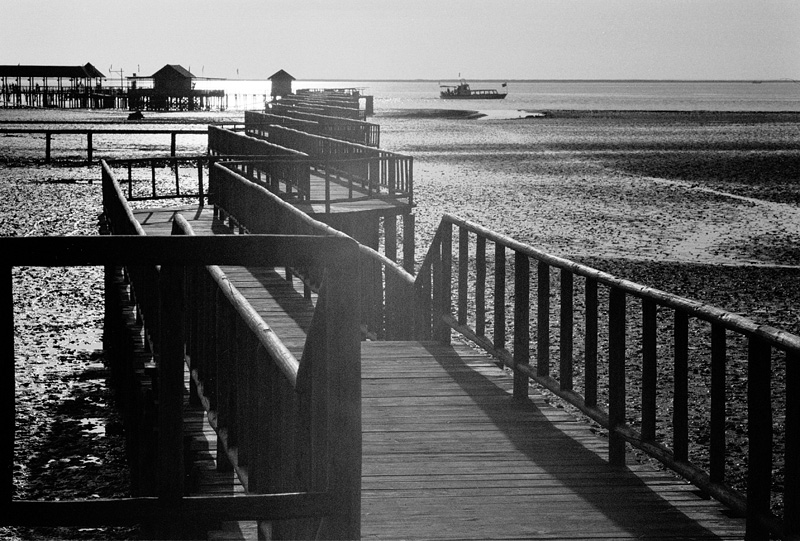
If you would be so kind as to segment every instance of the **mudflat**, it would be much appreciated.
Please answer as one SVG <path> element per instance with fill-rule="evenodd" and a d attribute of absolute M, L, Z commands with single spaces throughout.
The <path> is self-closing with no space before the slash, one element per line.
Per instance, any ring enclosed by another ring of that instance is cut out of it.
<path fill-rule="evenodd" d="M 800 286 L 800 113 L 581 111 L 549 111 L 542 117 L 516 119 L 470 118 L 462 114 L 386 111 L 374 119 L 381 125 L 382 147 L 414 156 L 418 257 L 428 245 L 443 212 L 456 214 L 536 247 L 674 293 L 694 297 L 794 332 L 800 331 Z"/>

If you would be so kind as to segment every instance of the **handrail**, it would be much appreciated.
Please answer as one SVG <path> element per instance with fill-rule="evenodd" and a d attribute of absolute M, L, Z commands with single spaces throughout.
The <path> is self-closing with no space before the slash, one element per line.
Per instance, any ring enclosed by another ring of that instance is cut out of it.
<path fill-rule="evenodd" d="M 378 148 L 380 144 L 380 125 L 365 121 L 293 110 L 293 108 L 285 108 L 281 111 L 283 115 L 250 111 L 245 111 L 245 128 L 247 133 L 255 133 L 262 137 L 267 137 L 269 124 L 280 125 L 286 127 Z"/>
<path fill-rule="evenodd" d="M 355 243 L 347 239 L 274 236 L 186 237 L 107 236 L 81 237 L 10 237 L 0 239 L 0 243 L 8 255 L 8 279 L 11 266 L 61 266 L 92 265 L 159 266 L 159 296 L 165 313 L 161 320 L 170 328 L 163 331 L 158 359 L 158 460 L 153 469 L 158 473 L 158 499 L 138 498 L 117 504 L 106 500 L 95 502 L 33 502 L 12 499 L 13 468 L 4 463 L 4 524 L 24 524 L 45 522 L 55 524 L 124 524 L 168 516 L 170 524 L 208 512 L 208 504 L 220 503 L 215 498 L 183 498 L 182 436 L 184 341 L 182 327 L 183 281 L 181 267 L 214 263 L 267 265 L 288 262 L 296 264 L 333 263 L 328 290 L 349 297 L 348 291 L 337 286 L 355 252 Z M 311 431 L 313 449 L 327 449 L 322 455 L 333 461 L 328 467 L 317 458 L 313 467 L 323 468 L 330 481 L 321 488 L 331 495 L 276 492 L 272 499 L 233 498 L 212 513 L 222 521 L 256 514 L 255 501 L 266 505 L 262 517 L 293 518 L 298 515 L 288 506 L 301 495 L 323 505 L 312 516 L 328 515 L 331 522 L 323 524 L 323 532 L 333 532 L 333 537 L 357 538 L 360 518 L 357 505 L 360 478 L 345 461 L 354 459 L 359 465 L 360 431 L 354 434 L 349 424 L 359 423 L 360 415 L 353 416 L 354 389 L 347 385 L 358 384 L 358 340 L 351 303 L 347 310 L 342 310 L 340 298 L 330 297 L 328 318 L 330 347 L 335 349 L 336 355 L 316 359 L 318 383 L 327 381 L 326 374 L 342 384 L 339 388 L 331 387 L 319 396 L 316 382 L 312 391 L 305 391 L 308 400 L 317 402 L 327 394 L 334 403 L 313 412 L 309 427 L 324 425 Z M 7 437 L 3 447 L 13 448 L 14 418 L 3 416 L 12 426 L 2 426 Z M 75 506 L 94 509 L 81 516 L 70 515 Z M 14 362 L 6 364 L 5 375 L 13 381 Z M 349 325 L 353 328 L 350 338 L 340 332 Z M 117 513 L 104 517 L 102 513 L 110 508 L 118 509 Z M 58 514 L 42 518 L 44 510 Z M 351 458 L 342 457 L 344 450 L 355 455 Z M 299 516 L 311 515 L 307 506 Z M 13 452 L 2 455 L 13 462 Z M 254 466 L 255 457 L 251 457 L 250 468 Z M 347 366 L 330 365 L 339 361 Z"/>
<path fill-rule="evenodd" d="M 223 164 L 217 163 L 209 170 L 210 202 L 215 208 L 215 212 L 224 215 L 243 231 L 254 233 L 265 233 L 277 231 L 293 234 L 312 234 L 351 238 L 345 234 L 319 221 L 284 201 L 277 195 Z M 398 339 L 412 339 L 413 327 L 415 305 L 412 301 L 414 278 L 400 266 L 370 247 L 359 245 L 360 290 L 362 326 L 365 334 Z M 315 276 L 297 272 L 305 282 L 308 294 L 317 289 Z M 287 271 L 287 280 L 293 275 Z"/>
<path fill-rule="evenodd" d="M 188 198 L 197 199 L 201 206 L 206 198 L 204 182 L 204 171 L 208 164 L 218 158 L 204 154 L 202 155 L 175 157 L 159 157 L 112 159 L 104 160 L 105 166 L 110 168 L 123 167 L 127 169 L 126 190 L 125 198 L 129 201 L 154 200 L 161 199 L 183 199 Z M 187 170 L 186 165 L 192 165 L 191 169 L 195 176 L 196 190 L 185 190 L 186 180 L 181 177 Z M 134 169 L 148 168 L 151 174 L 148 180 L 134 178 Z M 165 167 L 173 172 L 169 179 L 158 174 L 160 169 Z"/>
<path fill-rule="evenodd" d="M 763 538 L 770 534 L 791 537 L 800 534 L 800 409 L 794 389 L 800 388 L 800 337 L 702 303 L 620 278 L 547 253 L 447 213 L 443 218 L 416 279 L 415 288 L 420 306 L 430 304 L 433 315 L 424 326 L 424 332 L 448 342 L 451 328 L 486 350 L 515 372 L 514 397 L 527 398 L 529 379 L 537 382 L 609 430 L 609 461 L 624 466 L 626 442 L 644 451 L 736 511 L 746 515 L 748 538 Z M 731 356 L 741 354 L 747 358 L 749 388 L 746 396 L 737 397 L 747 401 L 749 453 L 746 495 L 725 482 L 725 403 L 731 391 L 725 385 L 726 366 Z M 690 362 L 691 345 L 708 347 L 711 376 L 707 384 L 710 390 L 710 463 L 708 470 L 692 461 L 693 442 L 689 430 Z M 783 521 L 770 512 L 773 458 L 771 394 L 786 393 Z M 672 334 L 673 368 L 663 376 L 675 382 L 672 391 L 661 390 L 658 373 L 665 368 L 657 362 L 666 324 L 659 323 L 658 309 L 673 312 Z M 671 447 L 662 439 L 656 400 L 659 391 L 673 394 Z M 510 349 L 506 317 L 507 250 L 511 252 L 514 307 L 512 341 Z M 640 407 L 629 411 L 625 380 L 633 378 L 641 385 Z M 628 316 L 626 306 L 631 298 L 641 301 L 643 318 L 638 323 Z M 550 337 L 557 328 L 560 357 L 554 368 L 550 358 Z M 608 365 L 600 362 L 597 337 L 608 334 Z M 598 378 L 607 378 L 608 410 L 600 406 Z M 689 338 L 690 320 L 710 323 L 709 330 L 698 329 L 698 338 Z M 583 395 L 574 389 L 574 371 L 582 365 L 584 370 Z M 745 353 L 728 343 L 726 331 L 747 341 Z M 641 355 L 641 374 L 628 371 L 634 355 Z M 560 308 L 557 322 L 551 322 L 551 297 L 556 298 Z M 495 244 L 494 265 L 487 257 L 487 242 Z M 783 363 L 772 361 L 771 350 L 785 353 Z M 572 348 L 581 343 L 575 329 L 583 333 L 582 351 L 575 355 Z M 608 327 L 600 327 L 600 315 L 607 312 Z M 640 347 L 627 344 L 627 336 L 636 336 Z M 773 370 L 781 388 L 773 390 L 771 380 Z M 454 256 L 453 225 L 459 232 Z M 581 311 L 585 321 L 576 328 L 575 321 Z M 493 326 L 486 325 L 486 316 L 493 311 Z M 598 302 L 608 294 L 607 310 Z M 556 292 L 551 287 L 551 280 L 560 283 Z M 486 307 L 487 301 L 494 300 L 494 307 Z M 534 290 L 529 287 L 535 273 Z M 584 299 L 576 294 L 583 289 Z M 454 294 L 456 311 L 452 314 Z"/>
<path fill-rule="evenodd" d="M 166 134 L 170 135 L 170 156 L 176 156 L 177 148 L 176 138 L 178 134 L 189 135 L 205 135 L 208 130 L 188 129 L 169 129 L 155 128 L 151 129 L 135 128 L 118 129 L 112 128 L 49 128 L 0 128 L 0 134 L 45 134 L 45 163 L 50 163 L 52 158 L 52 135 L 86 135 L 87 166 L 95 163 L 94 156 L 93 136 L 97 134 L 106 135 L 153 135 Z"/>
<path fill-rule="evenodd" d="M 232 284 L 227 276 L 218 265 L 210 265 L 207 269 L 221 294 L 225 297 L 269 355 L 276 363 L 293 388 L 298 386 L 297 380 L 300 363 L 237 288 Z M 194 230 L 186 219 L 181 214 L 176 214 L 173 221 L 173 234 L 195 236 Z"/>
<path fill-rule="evenodd" d="M 36 515 L 46 510 L 57 513 L 46 521 L 55 524 L 125 524 L 169 517 L 172 525 L 204 515 L 222 520 L 249 518 L 274 520 L 309 517 L 315 520 L 276 523 L 273 530 L 285 538 L 358 538 L 360 529 L 360 354 L 355 281 L 358 244 L 346 236 L 253 235 L 194 236 L 188 222 L 177 214 L 173 222 L 173 236 L 144 236 L 108 164 L 102 162 L 106 231 L 117 234 L 94 237 L 0 239 L 15 254 L 10 265 L 106 265 L 107 315 L 116 306 L 119 322 L 107 321 L 106 340 L 125 340 L 129 334 L 118 328 L 132 312 L 109 302 L 123 282 L 112 277 L 120 266 L 127 268 L 132 287 L 119 298 L 131 298 L 140 307 L 133 312 L 145 324 L 145 339 L 151 343 L 156 370 L 138 370 L 136 364 L 119 358 L 122 348 L 109 344 L 109 351 L 116 352 L 111 372 L 129 371 L 128 378 L 156 377 L 157 403 L 152 405 L 157 415 L 157 442 L 143 441 L 142 445 L 153 445 L 148 475 L 155 483 L 138 485 L 138 498 L 87 503 L 70 502 L 36 507 L 39 502 L 12 501 L 11 477 L 4 490 L 11 515 L 7 524 L 41 524 Z M 315 332 L 299 362 L 229 281 L 216 264 L 263 266 L 287 265 L 316 270 L 322 287 L 314 314 Z M 222 500 L 216 497 L 184 498 L 182 419 L 185 362 L 190 365 L 192 380 L 219 436 L 220 466 L 233 465 L 249 493 L 268 493 L 270 497 L 246 496 Z M 129 427 L 133 439 L 154 430 Z M 126 383 L 134 401 L 141 395 Z M 66 515 L 74 509 L 84 511 L 80 517 Z M 215 351 L 208 349 L 209 339 L 215 340 Z M 140 409 L 136 418 L 147 423 Z"/>
<path fill-rule="evenodd" d="M 335 105 L 308 100 L 301 101 L 299 100 L 292 104 L 283 104 L 279 102 L 272 103 L 271 106 L 277 110 L 282 111 L 286 109 L 293 108 L 310 112 L 318 112 L 325 115 L 359 120 L 363 120 L 367 114 L 358 108 L 348 107 L 343 107 L 339 105 Z"/>
<path fill-rule="evenodd" d="M 209 130 L 209 149 L 213 154 L 230 158 L 230 154 L 251 154 L 241 173 L 275 193 L 283 193 L 310 204 L 323 204 L 370 199 L 407 199 L 409 205 L 413 205 L 413 158 L 353 143 L 314 135 L 271 124 L 266 131 L 272 139 L 273 143 L 256 137 L 219 129 Z M 311 198 L 311 169 L 325 178 L 324 198 Z M 334 183 L 347 188 L 339 194 L 331 192 L 331 187 Z M 319 152 L 318 145 L 319 141 L 333 152 Z M 279 150 L 293 149 L 294 154 L 282 155 Z M 257 135 L 261 132 L 250 130 L 251 134 Z"/>
<path fill-rule="evenodd" d="M 268 139 L 276 144 L 300 150 L 312 158 L 318 159 L 323 167 L 332 173 L 356 180 L 371 193 L 383 190 L 398 197 L 407 197 L 413 205 L 413 157 L 350 142 L 308 133 L 281 126 L 270 126 Z M 343 158 L 354 156 L 371 158 L 371 160 L 356 167 L 338 162 Z"/>

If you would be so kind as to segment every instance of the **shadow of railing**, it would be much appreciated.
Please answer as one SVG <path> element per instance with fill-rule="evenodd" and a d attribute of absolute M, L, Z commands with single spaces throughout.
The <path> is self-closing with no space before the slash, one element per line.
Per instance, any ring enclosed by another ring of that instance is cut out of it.
<path fill-rule="evenodd" d="M 453 329 L 485 349 L 515 373 L 514 396 L 525 399 L 532 379 L 609 430 L 609 460 L 612 465 L 624 465 L 627 443 L 639 448 L 737 512 L 746 516 L 748 537 L 791 536 L 800 532 L 800 405 L 795 390 L 800 384 L 800 338 L 717 308 L 628 281 L 540 251 L 452 215 L 445 215 L 416 279 L 417 303 L 431 306 L 431 318 L 424 318 L 422 334 L 448 344 Z M 733 488 L 725 479 L 726 460 L 727 400 L 742 400 L 747 408 L 746 426 L 748 443 L 746 495 Z M 726 383 L 727 360 L 734 355 L 745 356 L 748 386 L 744 396 L 733 396 Z M 711 431 L 707 442 L 690 440 L 690 409 L 693 423 L 707 423 Z M 691 451 L 705 445 L 711 460 L 708 472 L 693 461 Z M 781 468 L 785 477 L 782 493 L 772 490 L 773 468 Z M 783 521 L 771 513 L 771 501 L 778 498 L 783 505 Z M 773 401 L 777 395 L 783 423 L 773 424 Z M 670 409 L 667 415 L 657 407 L 666 395 Z M 458 230 L 457 249 L 454 257 L 453 226 Z M 629 316 L 638 301 L 640 319 Z M 487 244 L 494 244 L 494 258 L 487 257 Z M 507 321 L 507 306 L 513 306 L 513 321 Z M 551 360 L 552 349 L 558 349 L 558 362 Z M 637 401 L 629 400 L 628 393 L 638 393 Z M 689 401 L 701 402 L 698 412 Z"/>

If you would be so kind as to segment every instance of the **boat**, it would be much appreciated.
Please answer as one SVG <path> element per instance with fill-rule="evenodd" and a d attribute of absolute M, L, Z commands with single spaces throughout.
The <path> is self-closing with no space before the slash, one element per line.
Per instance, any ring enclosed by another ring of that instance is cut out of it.
<path fill-rule="evenodd" d="M 440 99 L 503 99 L 507 96 L 507 92 L 501 93 L 494 89 L 471 89 L 469 84 L 462 79 L 458 85 L 440 85 Z M 502 87 L 506 87 L 506 83 L 503 83 Z"/>

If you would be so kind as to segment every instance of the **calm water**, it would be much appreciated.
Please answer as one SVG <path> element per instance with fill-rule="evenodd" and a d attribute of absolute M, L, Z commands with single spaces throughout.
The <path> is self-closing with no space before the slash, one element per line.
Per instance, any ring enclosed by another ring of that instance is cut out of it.
<path fill-rule="evenodd" d="M 539 81 L 508 82 L 508 96 L 505 100 L 471 101 L 439 100 L 437 81 L 349 81 L 343 82 L 295 81 L 294 88 L 361 88 L 365 94 L 374 96 L 376 111 L 391 109 L 439 109 L 524 110 L 650 110 L 693 111 L 698 110 L 721 111 L 800 111 L 800 82 L 791 81 L 754 83 L 750 82 L 568 82 Z M 197 88 L 224 88 L 229 96 L 229 109 L 253 108 L 268 93 L 272 84 L 268 81 L 229 80 L 225 81 L 198 81 Z M 494 88 L 500 91 L 502 81 L 471 81 L 472 88 Z M 455 82 L 442 80 L 442 84 Z"/>

